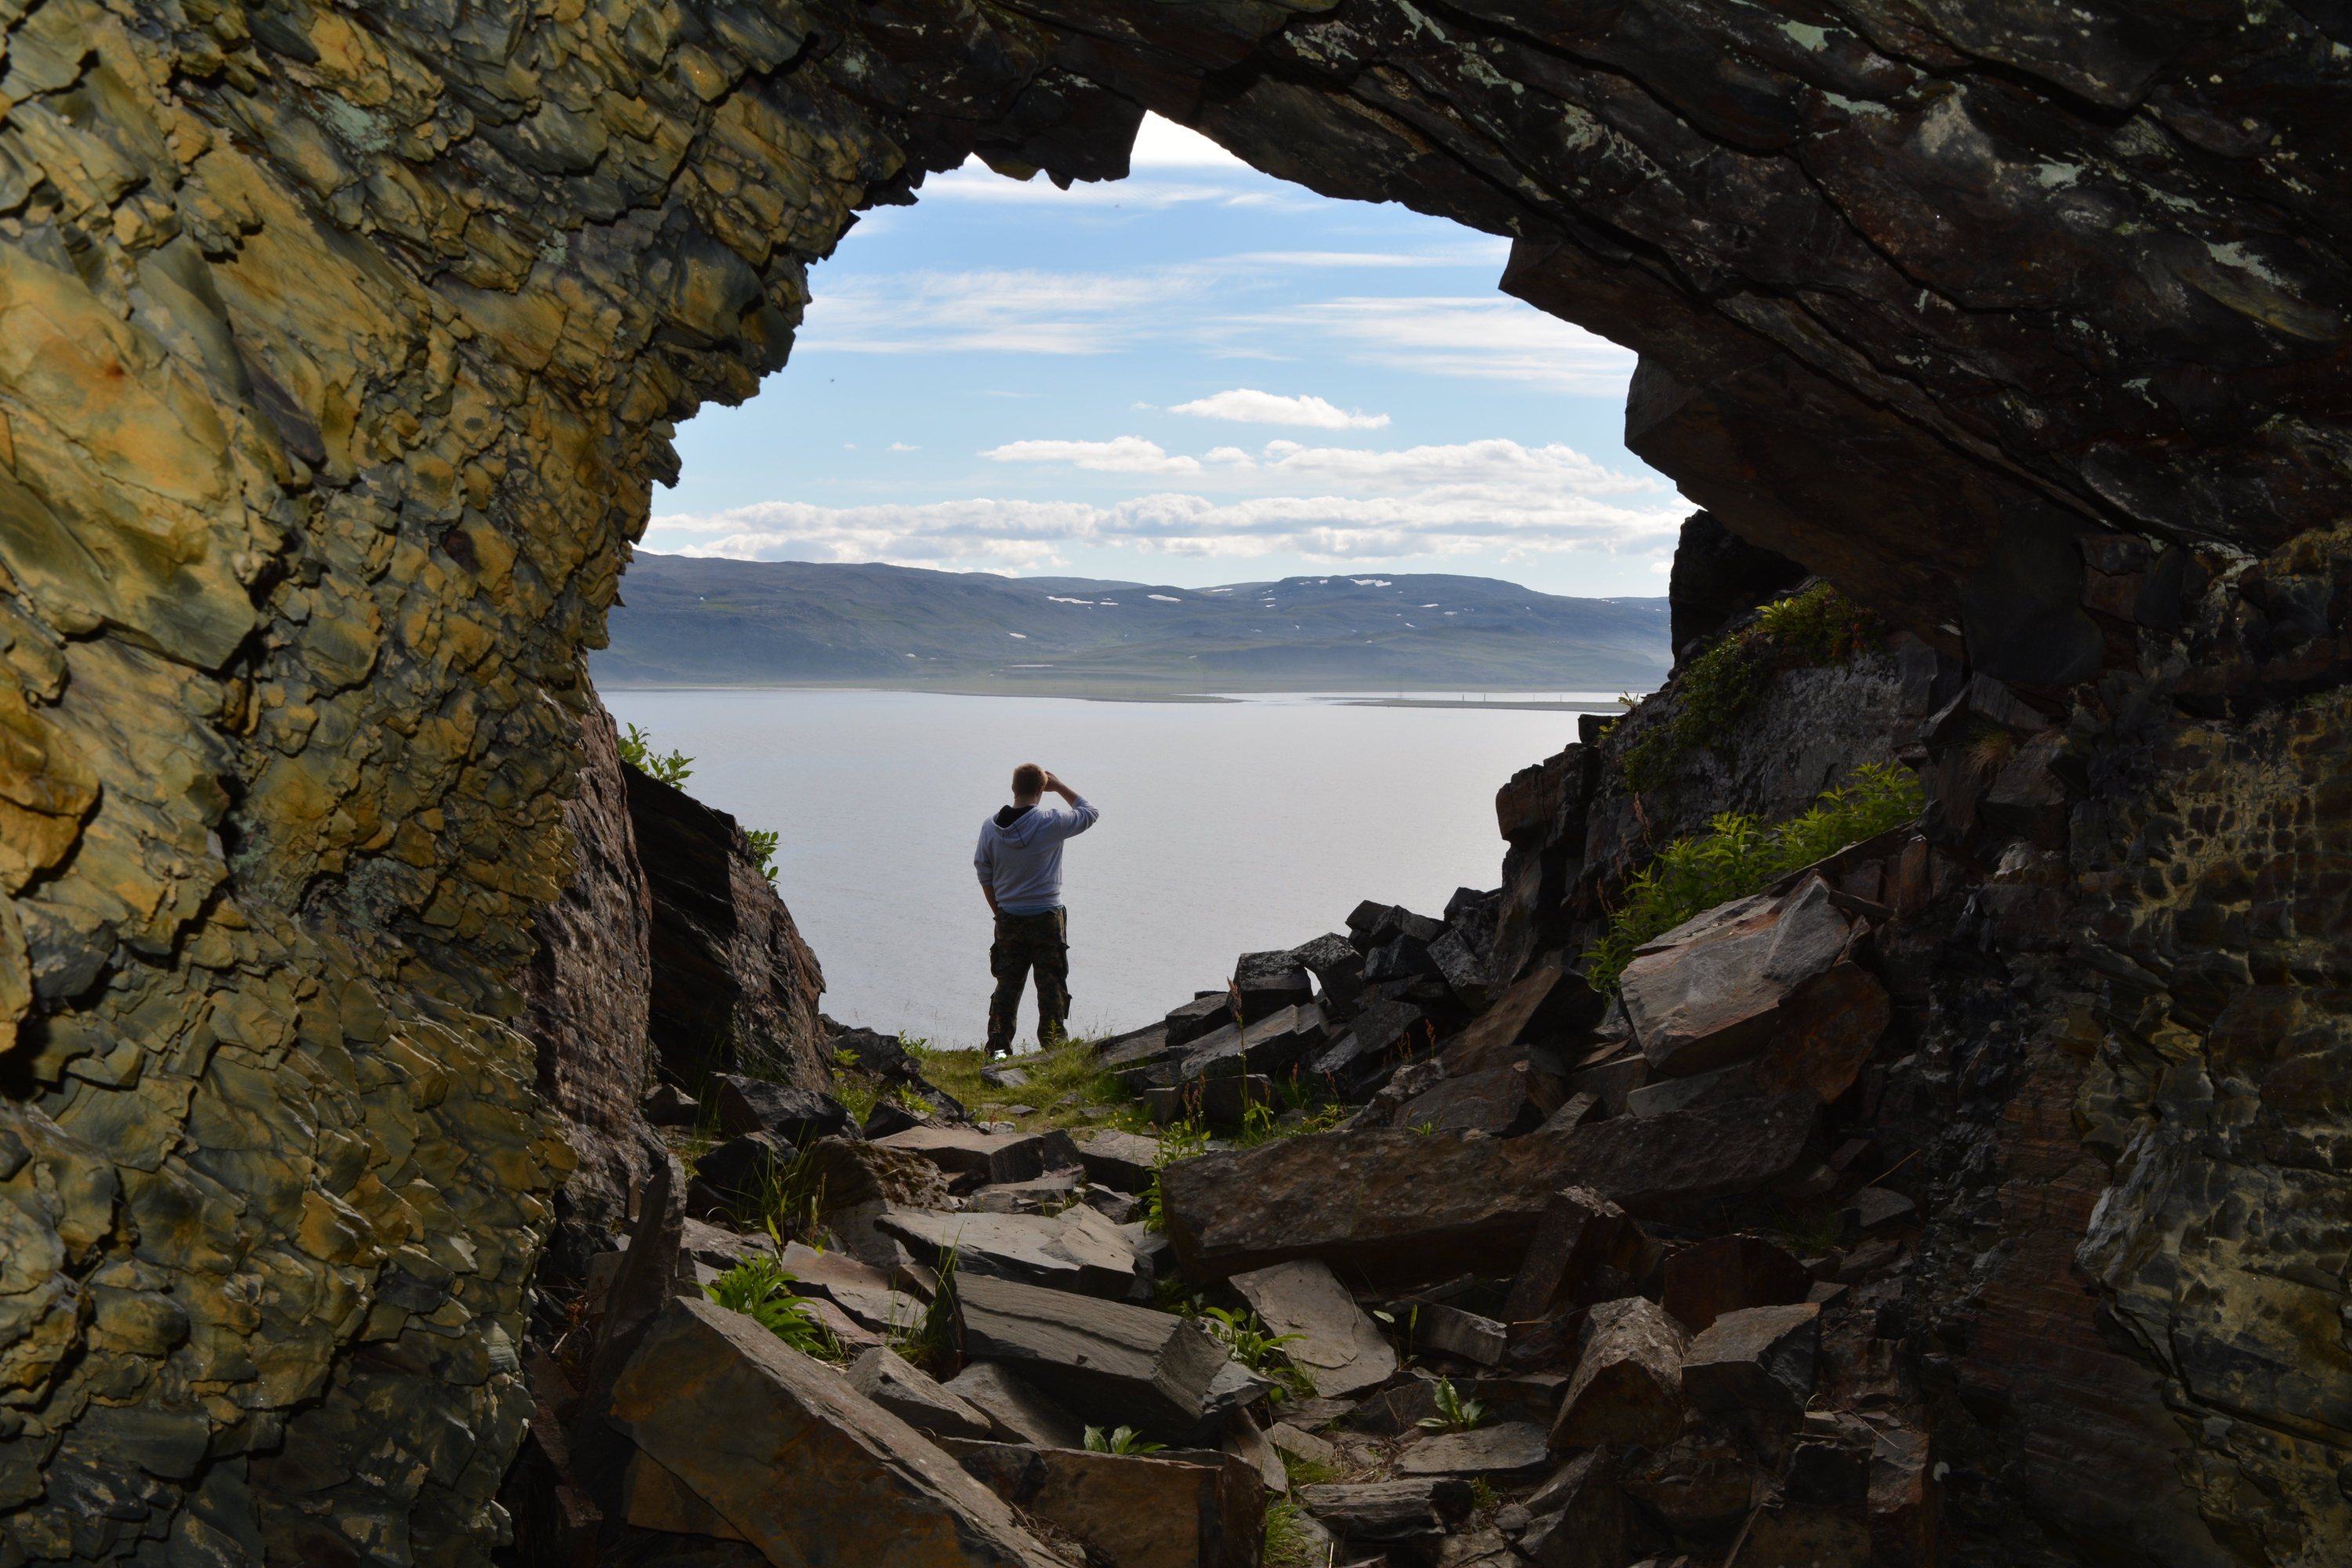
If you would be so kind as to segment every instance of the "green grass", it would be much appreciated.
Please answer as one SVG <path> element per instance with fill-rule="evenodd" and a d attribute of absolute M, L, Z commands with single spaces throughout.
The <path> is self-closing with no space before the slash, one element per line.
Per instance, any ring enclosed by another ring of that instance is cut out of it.
<path fill-rule="evenodd" d="M 1288 1498 L 1270 1499 L 1265 1509 L 1262 1560 L 1265 1568 L 1322 1568 L 1312 1551 L 1311 1539 L 1302 1526 L 1303 1514 L 1297 1505 Z"/>
<path fill-rule="evenodd" d="M 1656 791 L 1669 784 L 1675 764 L 1696 749 L 1713 745 L 1763 692 L 1772 675 L 1781 668 L 1833 665 L 1879 643 L 1885 634 L 1876 617 L 1823 583 L 1766 606 L 1753 623 L 1723 637 L 1690 660 L 1670 684 L 1675 708 L 1624 751 L 1622 763 L 1628 784 L 1638 792 Z"/>
<path fill-rule="evenodd" d="M 1823 1207 L 1808 1210 L 1784 1209 L 1770 1222 L 1773 1229 L 1794 1255 L 1801 1258 L 1826 1253 L 1839 1247 L 1843 1241 L 1843 1217 L 1835 1207 Z"/>
<path fill-rule="evenodd" d="M 984 1120 L 1001 1120 L 1003 1107 L 1020 1103 L 1038 1108 L 1034 1114 L 1013 1119 L 1027 1131 L 1059 1126 L 1086 1131 L 1103 1126 L 1142 1131 L 1148 1127 L 1142 1109 L 1116 1076 L 1103 1071 L 1097 1063 L 1094 1042 L 1080 1037 L 1061 1041 L 1045 1050 L 1011 1058 L 1005 1065 L 1016 1067 L 1030 1079 L 1023 1089 L 1003 1089 L 987 1085 L 980 1075 L 985 1064 L 979 1050 L 932 1049 L 923 1040 L 908 1038 L 902 1042 L 920 1062 L 924 1077 Z M 1074 1096 L 1074 1104 L 1057 1108 L 1056 1101 Z"/>
<path fill-rule="evenodd" d="M 1824 792 L 1807 814 L 1769 826 L 1748 814 L 1725 813 L 1713 817 L 1707 833 L 1673 842 L 1628 884 L 1602 937 L 1586 954 L 1589 982 L 1597 992 L 1612 994 L 1627 963 L 1641 945 L 1711 907 L 1758 892 L 1779 878 L 1917 816 L 1925 796 L 1916 776 L 1895 763 L 1860 766 L 1848 784 Z"/>

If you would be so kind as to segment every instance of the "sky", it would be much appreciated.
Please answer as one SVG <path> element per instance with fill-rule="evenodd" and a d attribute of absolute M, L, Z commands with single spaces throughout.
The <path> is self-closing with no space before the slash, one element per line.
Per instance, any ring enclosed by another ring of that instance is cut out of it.
<path fill-rule="evenodd" d="M 656 496 L 646 550 L 763 560 L 872 561 L 951 570 L 1097 577 L 1195 587 L 1358 568 L 1497 576 L 1552 593 L 1592 596 L 1661 595 L 1676 529 L 1691 507 L 1621 445 L 1631 353 L 1498 292 L 1508 242 L 1396 206 L 1330 200 L 1250 169 L 1195 132 L 1148 118 L 1129 180 L 1057 189 L 1043 176 L 1017 183 L 974 163 L 925 183 L 917 205 L 871 211 L 810 276 L 814 297 L 789 363 L 740 408 L 709 407 L 679 428 L 680 484 Z"/>

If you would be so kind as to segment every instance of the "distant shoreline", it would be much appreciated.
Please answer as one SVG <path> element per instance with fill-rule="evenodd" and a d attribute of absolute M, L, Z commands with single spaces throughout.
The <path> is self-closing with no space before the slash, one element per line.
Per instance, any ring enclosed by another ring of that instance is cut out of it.
<path fill-rule="evenodd" d="M 860 692 L 986 697 L 1033 697 L 1098 702 L 1192 704 L 1235 704 L 1253 695 L 1277 695 L 1300 689 L 1296 685 L 1233 685 L 1219 692 L 1171 690 L 1097 683 L 940 684 L 886 684 L 872 682 L 761 682 L 598 681 L 597 690 L 616 692 L 783 691 Z M 1464 696 L 1461 686 L 1426 689 L 1419 695 L 1409 686 L 1400 694 L 1396 686 L 1355 688 L 1333 682 L 1312 692 L 1339 707 L 1586 712 L 1615 712 L 1623 707 L 1619 700 L 1565 700 L 1522 694 L 1493 698 Z"/>

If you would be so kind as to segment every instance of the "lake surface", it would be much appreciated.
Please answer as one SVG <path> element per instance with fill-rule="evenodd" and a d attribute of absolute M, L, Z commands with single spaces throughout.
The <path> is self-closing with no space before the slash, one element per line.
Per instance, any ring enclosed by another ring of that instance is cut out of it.
<path fill-rule="evenodd" d="M 621 689 L 604 693 L 616 719 L 696 759 L 688 790 L 753 827 L 780 832 L 778 887 L 824 969 L 826 1012 L 837 1019 L 959 1047 L 984 1037 L 991 921 L 971 863 L 981 821 L 1006 801 L 1012 767 L 1032 760 L 1061 774 L 1102 809 L 1102 820 L 1065 852 L 1075 1027 L 1088 1032 L 1147 1024 L 1202 989 L 1221 986 L 1239 952 L 1292 946 L 1335 930 L 1366 897 L 1437 915 L 1457 886 L 1496 886 L 1503 852 L 1492 800 L 1508 776 L 1575 739 L 1574 713 L 1505 710 L 1372 708 L 1312 696 L 1263 696 L 1219 703 L 1139 703 L 871 691 Z M 1034 1036 L 1034 999 L 1024 1001 L 1023 1038 Z"/>

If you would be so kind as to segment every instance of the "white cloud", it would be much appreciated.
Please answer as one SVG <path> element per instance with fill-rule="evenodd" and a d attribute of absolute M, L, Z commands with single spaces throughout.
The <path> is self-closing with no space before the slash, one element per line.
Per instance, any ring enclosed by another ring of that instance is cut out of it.
<path fill-rule="evenodd" d="M 1249 423 L 1302 426 L 1327 429 L 1382 428 L 1391 422 L 1387 414 L 1370 415 L 1341 409 L 1318 395 L 1281 395 L 1249 388 L 1236 388 L 1171 406 L 1171 413 Z"/>
<path fill-rule="evenodd" d="M 1258 336 L 1271 331 L 1307 329 L 1365 361 L 1423 373 L 1495 379 L 1538 385 L 1556 392 L 1622 397 L 1635 363 L 1634 353 L 1583 329 L 1507 297 L 1352 297 L 1305 303 L 1278 316 L 1234 317 L 1220 324 L 1227 331 Z"/>
<path fill-rule="evenodd" d="M 892 442 L 887 449 L 893 452 L 913 452 L 920 449 L 919 446 L 901 442 Z"/>
<path fill-rule="evenodd" d="M 1133 437 L 1111 441 L 1021 441 L 983 454 L 1002 462 L 1065 464 L 1088 471 L 1150 479 L 1174 473 L 1234 492 L 1216 496 L 1161 490 L 1104 502 L 979 498 L 942 502 L 832 508 L 772 501 L 709 515 L 672 514 L 653 519 L 646 548 L 690 554 L 766 559 L 856 560 L 1022 571 L 1063 565 L 1065 548 L 1129 550 L 1140 554 L 1244 559 L 1279 553 L 1360 566 L 1391 566 L 1477 553 L 1509 560 L 1572 550 L 1655 557 L 1671 551 L 1687 506 L 1658 479 L 1612 471 L 1567 446 L 1528 447 L 1505 439 L 1379 452 L 1277 442 L 1232 473 Z"/>
<path fill-rule="evenodd" d="M 1156 443 L 1137 437 L 1121 437 L 1107 441 L 1063 440 L 1022 440 L 984 450 L 979 455 L 997 461 L 1048 463 L 1064 462 L 1094 472 L 1144 474 L 1195 473 L 1201 469 L 1201 460 L 1188 456 L 1171 456 Z"/>
<path fill-rule="evenodd" d="M 1190 297 L 1207 286 L 1209 276 L 1192 268 L 1160 268 L 1130 273 L 1059 273 L 1021 270 L 923 271 L 880 277 L 852 277 L 816 290 L 796 342 L 796 350 L 895 353 L 979 351 L 1066 354 L 1097 354 L 1125 347 L 1149 333 L 1150 310 L 1172 299 Z"/>

